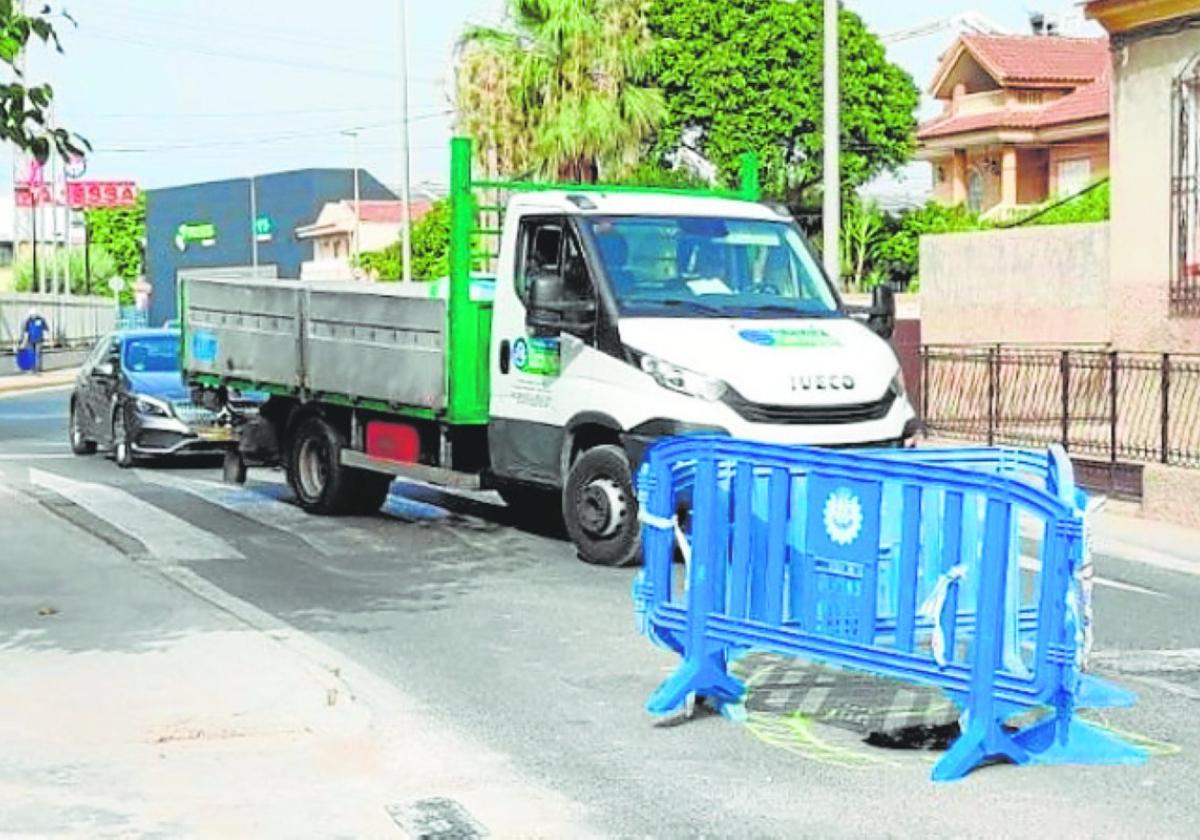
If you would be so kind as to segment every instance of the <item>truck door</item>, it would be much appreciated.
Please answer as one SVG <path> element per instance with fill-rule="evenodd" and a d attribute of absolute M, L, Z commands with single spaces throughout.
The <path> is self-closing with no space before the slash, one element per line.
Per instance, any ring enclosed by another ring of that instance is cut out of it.
<path fill-rule="evenodd" d="M 498 272 L 493 326 L 492 381 L 489 440 L 493 471 L 501 477 L 545 484 L 559 484 L 565 424 L 579 409 L 577 392 L 582 385 L 569 375 L 587 353 L 595 353 L 595 318 L 586 316 L 586 303 L 596 304 L 594 284 L 578 238 L 566 217 L 559 215 L 526 215 L 519 220 L 511 271 Z M 532 328 L 527 323 L 528 302 L 532 284 L 539 279 L 559 286 L 564 303 L 582 304 L 572 325 L 561 331 Z"/>

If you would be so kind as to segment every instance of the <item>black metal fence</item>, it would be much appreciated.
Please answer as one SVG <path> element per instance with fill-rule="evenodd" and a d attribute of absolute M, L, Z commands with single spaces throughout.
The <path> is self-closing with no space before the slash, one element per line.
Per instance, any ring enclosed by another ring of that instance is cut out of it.
<path fill-rule="evenodd" d="M 925 345 L 922 349 L 922 414 L 931 434 L 1022 446 L 1043 446 L 1059 442 L 1074 456 L 1117 462 L 1152 462 L 1200 468 L 1200 355 L 1126 353 L 1093 349 L 1067 349 L 969 345 L 965 346 Z"/>

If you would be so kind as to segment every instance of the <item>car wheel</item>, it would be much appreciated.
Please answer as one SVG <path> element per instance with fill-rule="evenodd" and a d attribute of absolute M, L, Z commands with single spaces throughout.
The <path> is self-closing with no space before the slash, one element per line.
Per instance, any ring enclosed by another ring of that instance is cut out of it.
<path fill-rule="evenodd" d="M 292 437 L 288 460 L 288 477 L 291 487 L 302 507 L 308 512 L 325 515 L 338 515 L 352 512 L 355 508 L 353 485 L 355 475 L 340 464 L 340 454 L 346 440 L 337 429 L 320 417 L 311 417 L 301 423 Z"/>
<path fill-rule="evenodd" d="M 568 474 L 562 501 L 563 515 L 569 535 L 577 548 L 581 559 L 592 564 L 616 567 L 635 565 L 641 558 L 640 531 L 636 498 L 629 461 L 623 449 L 614 445 L 603 445 L 585 451 L 573 464 Z"/>
<path fill-rule="evenodd" d="M 95 442 L 87 439 L 83 433 L 82 422 L 78 412 L 76 400 L 72 400 L 70 405 L 69 422 L 69 439 L 72 452 L 76 455 L 90 455 L 96 452 L 97 446 Z"/>
<path fill-rule="evenodd" d="M 118 467 L 125 469 L 135 466 L 137 459 L 133 452 L 128 434 L 127 423 L 124 409 L 118 408 L 113 419 L 112 435 L 114 460 Z"/>

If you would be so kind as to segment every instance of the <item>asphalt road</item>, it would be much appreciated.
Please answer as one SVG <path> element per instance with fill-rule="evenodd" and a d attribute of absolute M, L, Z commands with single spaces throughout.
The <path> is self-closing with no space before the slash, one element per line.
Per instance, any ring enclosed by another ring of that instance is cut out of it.
<path fill-rule="evenodd" d="M 467 498 L 399 482 L 379 516 L 333 520 L 308 517 L 293 505 L 280 474 L 259 470 L 244 489 L 220 486 L 218 464 L 157 464 L 122 472 L 102 455 L 74 459 L 66 448 L 66 390 L 0 399 L 0 484 L 40 499 L 48 527 L 62 528 L 65 548 L 75 527 L 100 535 L 131 558 L 186 567 L 225 592 L 328 644 L 426 704 L 443 721 L 509 758 L 521 772 L 581 804 L 590 824 L 613 836 L 694 837 L 1006 835 L 1081 836 L 1194 836 L 1200 823 L 1200 805 L 1193 791 L 1200 745 L 1194 721 L 1200 705 L 1200 630 L 1195 619 L 1200 577 L 1098 557 L 1096 667 L 1139 693 L 1135 708 L 1105 712 L 1102 721 L 1150 746 L 1152 759 L 1140 767 L 988 767 L 953 785 L 935 785 L 928 777 L 936 751 L 883 749 L 864 742 L 868 730 L 949 719 L 945 704 L 922 690 L 755 655 L 738 664 L 754 684 L 745 725 L 709 714 L 657 724 L 642 711 L 643 703 L 676 663 L 635 631 L 630 595 L 633 571 L 596 569 L 580 563 L 554 527 L 517 528 L 498 499 L 484 494 Z M 113 646 L 122 644 L 120 607 L 113 610 Z M 122 592 L 103 592 L 119 603 Z"/>

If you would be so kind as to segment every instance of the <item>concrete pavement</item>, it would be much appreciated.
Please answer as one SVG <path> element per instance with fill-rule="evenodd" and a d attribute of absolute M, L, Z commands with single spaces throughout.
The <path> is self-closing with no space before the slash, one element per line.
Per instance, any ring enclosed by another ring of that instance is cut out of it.
<path fill-rule="evenodd" d="M 74 382 L 78 372 L 77 367 L 52 371 L 46 371 L 36 374 L 23 373 L 0 375 L 0 397 L 29 391 L 68 386 Z"/>

